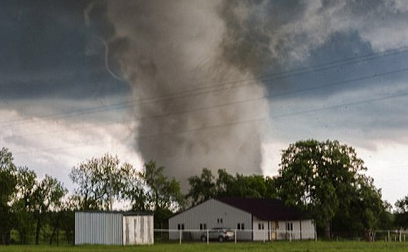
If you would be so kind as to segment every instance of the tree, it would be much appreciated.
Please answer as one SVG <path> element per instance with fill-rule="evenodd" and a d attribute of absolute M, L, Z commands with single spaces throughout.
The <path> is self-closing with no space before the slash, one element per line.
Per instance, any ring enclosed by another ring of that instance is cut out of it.
<path fill-rule="evenodd" d="M 375 227 L 377 219 L 377 213 L 383 210 L 380 191 L 373 186 L 371 178 L 365 176 L 363 172 L 367 170 L 362 160 L 358 158 L 354 149 L 346 145 L 342 145 L 337 141 L 331 141 L 319 142 L 315 140 L 307 140 L 305 141 L 300 141 L 290 145 L 287 149 L 283 151 L 278 177 L 276 179 L 275 184 L 278 196 L 288 204 L 297 206 L 304 210 L 316 221 L 318 226 L 323 227 L 327 238 L 331 237 L 331 222 L 336 215 L 341 215 L 345 218 L 350 218 L 357 215 L 365 229 Z"/>
<path fill-rule="evenodd" d="M 385 201 L 383 201 L 383 207 L 384 211 L 380 214 L 379 220 L 379 224 L 378 228 L 382 230 L 391 230 L 396 228 L 395 224 L 394 223 L 395 219 L 393 214 L 392 211 L 392 206 L 389 202 Z"/>
<path fill-rule="evenodd" d="M 400 228 L 407 229 L 408 227 L 408 196 L 405 196 L 404 198 L 397 201 L 395 205 L 396 209 L 395 216 L 395 221 L 396 225 Z"/>
<path fill-rule="evenodd" d="M 212 174 L 211 170 L 204 168 L 200 176 L 193 176 L 188 179 L 189 180 L 190 188 L 187 197 L 190 198 L 193 206 L 214 197 L 236 197 L 259 198 L 271 197 L 275 196 L 275 192 L 274 185 L 271 178 L 266 178 L 260 175 L 254 175 L 246 176 L 238 173 L 234 176 L 230 174 L 224 169 L 219 169 L 217 178 Z"/>
<path fill-rule="evenodd" d="M 79 208 L 85 210 L 108 209 L 112 209 L 113 200 L 121 199 L 126 196 L 122 193 L 128 185 L 129 175 L 133 169 L 133 168 L 130 164 L 126 163 L 119 167 L 119 158 L 106 153 L 102 158 L 93 158 L 84 162 L 73 168 L 69 176 L 74 183 L 79 186 L 75 189 L 75 198 L 78 202 Z"/>
<path fill-rule="evenodd" d="M 13 162 L 12 152 L 5 148 L 0 149 L 0 224 L 0 244 L 9 244 L 10 240 L 10 232 L 12 228 L 13 220 L 13 216 L 9 205 L 16 190 L 17 179 L 16 176 L 16 167 Z"/>
<path fill-rule="evenodd" d="M 355 191 L 349 194 L 350 201 L 346 201 L 340 200 L 340 205 L 332 221 L 333 231 L 336 232 L 343 233 L 343 235 L 353 236 L 355 237 L 363 232 L 381 227 L 383 229 L 389 229 L 390 223 L 391 221 L 388 216 L 386 210 L 387 205 L 381 200 L 381 191 L 375 188 L 373 184 L 373 179 L 360 175 L 357 180 L 354 187 Z"/>
<path fill-rule="evenodd" d="M 13 204 L 12 205 L 13 211 L 16 217 L 15 220 L 14 227 L 19 233 L 20 243 L 25 244 L 28 242 L 27 238 L 33 227 L 32 223 L 34 222 L 33 220 L 34 200 L 35 202 L 34 193 L 38 185 L 37 182 L 37 177 L 34 171 L 30 170 L 26 167 L 19 167 L 17 173 L 16 195 L 15 195 Z"/>
<path fill-rule="evenodd" d="M 215 187 L 216 192 L 212 192 L 213 195 L 222 196 L 231 196 L 231 188 L 233 188 L 236 183 L 236 180 L 234 176 L 230 174 L 224 169 L 219 169 L 218 172 L 218 177 L 216 181 L 216 189 Z"/>
<path fill-rule="evenodd" d="M 207 168 L 203 168 L 200 176 L 191 176 L 188 180 L 190 187 L 187 197 L 191 198 L 193 206 L 198 204 L 211 198 L 216 196 L 217 192 L 216 184 L 214 180 L 215 178 L 211 171 Z M 228 186 L 228 182 L 224 181 L 226 183 L 222 185 L 220 183 L 219 188 Z M 226 174 L 222 173 L 222 176 L 227 176 Z M 227 178 L 223 179 L 226 180 Z"/>
<path fill-rule="evenodd" d="M 75 211 L 79 210 L 78 202 L 73 195 L 69 195 L 71 196 L 65 198 L 59 211 L 54 213 L 50 216 L 51 220 L 51 225 L 56 232 L 53 232 L 54 236 L 52 234 L 50 238 L 50 244 L 54 238 L 58 245 L 59 236 L 59 230 L 63 230 L 65 234 L 66 240 L 69 244 L 74 244 L 75 220 Z"/>
<path fill-rule="evenodd" d="M 236 173 L 235 177 L 227 173 L 227 171 L 223 169 L 218 169 L 218 177 L 216 181 L 216 193 L 215 193 L 217 197 L 236 197 L 257 198 L 261 198 L 268 197 L 267 193 L 267 189 L 266 180 L 263 176 L 259 175 L 254 175 L 246 176 Z"/>
<path fill-rule="evenodd" d="M 246 176 L 238 174 L 236 174 L 235 181 L 233 185 L 230 189 L 227 195 L 230 196 L 238 197 L 255 198 L 264 198 L 268 196 L 266 194 L 267 190 L 264 177 L 260 175 L 254 175 Z"/>
<path fill-rule="evenodd" d="M 158 167 L 154 161 L 150 161 L 144 165 L 144 169 L 139 175 L 142 180 L 145 183 L 142 185 L 145 190 L 145 194 L 146 206 L 151 210 L 155 212 L 155 217 L 156 227 L 162 226 L 163 223 L 171 216 L 173 212 L 183 208 L 184 204 L 184 196 L 181 194 L 179 182 L 175 180 L 175 178 L 170 179 L 164 176 L 163 174 L 165 167 L 162 166 Z"/>
<path fill-rule="evenodd" d="M 172 214 L 175 211 L 182 209 L 184 205 L 184 196 L 181 194 L 179 182 L 172 178 L 170 179 L 163 175 L 165 167 L 161 166 L 159 168 L 153 160 L 144 165 L 144 169 L 140 172 L 133 171 L 129 173 L 131 178 L 128 184 L 126 194 L 126 199 L 130 200 L 132 208 L 132 210 L 139 211 L 153 211 L 155 215 L 155 226 L 163 229 L 163 225 Z"/>
<path fill-rule="evenodd" d="M 56 179 L 46 175 L 44 179 L 40 182 L 36 189 L 34 193 L 34 214 L 36 222 L 36 228 L 35 243 L 39 245 L 39 236 L 41 228 L 43 224 L 42 221 L 44 216 L 52 210 L 59 210 L 62 204 L 62 200 L 65 195 L 67 191 L 63 186 L 61 182 Z"/>

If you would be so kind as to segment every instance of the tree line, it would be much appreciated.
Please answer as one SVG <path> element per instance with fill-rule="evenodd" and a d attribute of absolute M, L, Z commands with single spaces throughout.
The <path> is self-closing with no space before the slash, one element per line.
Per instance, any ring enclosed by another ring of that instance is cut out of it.
<path fill-rule="evenodd" d="M 374 186 L 373 179 L 365 174 L 367 169 L 353 148 L 335 141 L 325 141 L 307 140 L 296 142 L 283 151 L 278 174 L 274 177 L 266 177 L 259 175 L 230 174 L 226 169 L 219 169 L 215 174 L 209 169 L 203 168 L 200 174 L 188 178 L 189 189 L 184 195 L 181 191 L 179 181 L 164 175 L 165 167 L 159 166 L 153 161 L 147 162 L 142 169 L 136 169 L 131 163 L 121 163 L 118 157 L 108 153 L 99 158 L 91 158 L 73 167 L 69 176 L 75 185 L 75 190 L 71 193 L 57 179 L 47 175 L 40 180 L 35 172 L 26 167 L 15 167 L 11 151 L 5 148 L 0 151 L 0 243 L 7 244 L 13 241 L 12 230 L 17 234 L 16 242 L 24 244 L 30 242 L 28 237 L 35 236 L 34 241 L 37 245 L 46 232 L 50 244 L 59 241 L 60 233 L 64 233 L 65 240 L 72 243 L 74 234 L 74 212 L 80 210 L 112 210 L 113 202 L 122 202 L 127 210 L 153 212 L 155 216 L 155 228 L 166 228 L 168 218 L 180 211 L 214 197 L 279 198 L 287 204 L 298 207 L 307 217 L 315 220 L 318 230 L 328 238 L 338 235 L 360 236 L 365 230 L 404 228 L 408 228 L 408 196 L 398 201 L 393 212 L 390 204 L 381 199 L 381 190 Z"/>

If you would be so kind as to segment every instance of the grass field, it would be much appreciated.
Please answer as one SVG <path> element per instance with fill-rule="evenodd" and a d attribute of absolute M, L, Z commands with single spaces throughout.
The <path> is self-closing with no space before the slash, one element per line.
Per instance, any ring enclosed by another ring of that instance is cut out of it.
<path fill-rule="evenodd" d="M 106 252 L 111 251 L 113 252 L 118 251 L 125 252 L 129 251 L 146 252 L 196 252 L 200 251 L 209 252 L 249 251 L 258 252 L 268 251 L 269 252 L 329 252 L 357 252 L 361 251 L 374 252 L 379 251 L 408 252 L 408 243 L 404 242 L 400 243 L 396 242 L 377 242 L 373 243 L 359 242 L 311 242 L 280 242 L 258 243 L 240 243 L 236 244 L 230 243 L 213 243 L 209 245 L 200 243 L 180 244 L 157 244 L 150 246 L 129 246 L 127 247 L 117 246 L 37 246 L 33 245 L 29 246 L 21 246 L 17 245 L 11 246 L 0 246 L 0 252 L 11 252 L 15 251 L 28 252 L 82 252 L 101 251 Z"/>

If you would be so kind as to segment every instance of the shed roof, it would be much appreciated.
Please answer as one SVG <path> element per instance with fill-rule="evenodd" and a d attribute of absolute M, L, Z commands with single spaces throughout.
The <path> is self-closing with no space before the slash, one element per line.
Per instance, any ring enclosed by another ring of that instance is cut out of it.
<path fill-rule="evenodd" d="M 250 198 L 228 197 L 218 197 L 214 199 L 239 209 L 249 213 L 261 219 L 266 220 L 272 221 L 283 220 L 298 220 L 302 219 L 301 213 L 298 209 L 294 207 L 286 206 L 282 200 L 266 198 Z"/>
<path fill-rule="evenodd" d="M 83 213 L 97 213 L 114 214 L 120 214 L 124 216 L 141 216 L 152 215 L 153 217 L 153 212 L 143 212 L 125 211 L 113 211 L 95 210 L 80 210 L 74 212 Z"/>

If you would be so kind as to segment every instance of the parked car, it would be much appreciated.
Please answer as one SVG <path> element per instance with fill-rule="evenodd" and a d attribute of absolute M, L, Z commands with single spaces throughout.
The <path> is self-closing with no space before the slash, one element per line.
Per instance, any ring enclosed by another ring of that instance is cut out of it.
<path fill-rule="evenodd" d="M 233 240 L 235 235 L 234 230 L 227 228 L 212 228 L 214 229 L 210 229 L 208 233 L 209 237 L 209 240 L 217 240 L 220 242 L 231 240 Z M 207 232 L 204 232 L 201 236 L 201 241 L 206 242 L 207 240 Z"/>

